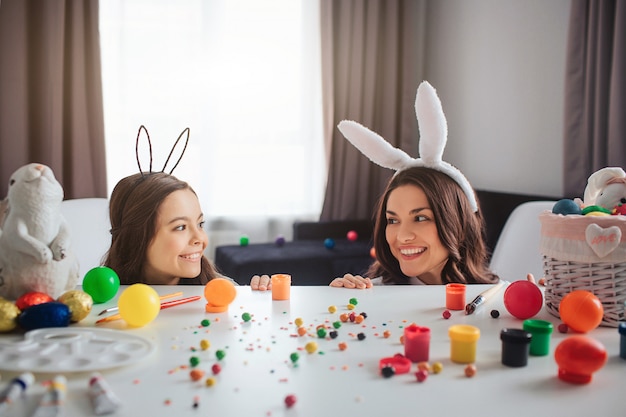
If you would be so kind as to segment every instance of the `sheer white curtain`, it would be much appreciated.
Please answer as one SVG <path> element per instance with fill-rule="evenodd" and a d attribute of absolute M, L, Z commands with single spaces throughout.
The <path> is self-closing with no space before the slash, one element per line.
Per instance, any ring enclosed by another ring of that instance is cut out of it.
<path fill-rule="evenodd" d="M 139 125 L 146 124 L 152 140 L 154 162 L 153 169 L 160 170 L 174 141 L 186 126 L 191 128 L 190 145 L 174 174 L 192 185 L 199 195 L 211 241 L 209 257 L 217 244 L 237 244 L 241 235 L 248 235 L 251 242 L 272 241 L 279 233 L 290 239 L 293 219 L 317 219 L 321 210 L 326 176 L 321 125 L 321 98 L 318 0 L 108 0 L 100 2 L 100 20 L 109 194 L 119 179 L 138 170 L 135 155 L 135 138 Z M 143 167 L 147 166 L 148 157 L 144 143 L 141 156 Z"/>

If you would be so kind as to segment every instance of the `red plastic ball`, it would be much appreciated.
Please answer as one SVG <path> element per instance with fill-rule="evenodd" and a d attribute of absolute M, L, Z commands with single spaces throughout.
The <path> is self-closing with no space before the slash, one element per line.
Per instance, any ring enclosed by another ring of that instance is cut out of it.
<path fill-rule="evenodd" d="M 593 339 L 583 335 L 575 335 L 567 338 L 560 343 L 556 348 L 554 354 L 555 360 L 558 366 L 558 375 L 559 379 L 572 383 L 579 384 L 585 384 L 590 382 L 592 378 L 592 374 L 604 366 L 607 360 L 607 353 L 605 347 L 599 342 Z"/>
<path fill-rule="evenodd" d="M 45 293 L 39 292 L 29 292 L 24 294 L 16 300 L 15 305 L 22 311 L 29 307 L 40 304 L 55 301 L 52 297 Z"/>
<path fill-rule="evenodd" d="M 348 231 L 346 236 L 349 241 L 355 241 L 358 239 L 358 235 L 356 231 L 352 230 L 351 230 L 349 231 Z"/>
<path fill-rule="evenodd" d="M 287 408 L 291 408 L 296 403 L 297 399 L 295 395 L 291 394 L 285 397 L 285 403 L 287 407 Z"/>
<path fill-rule="evenodd" d="M 581 290 L 576 290 L 569 293 L 563 297 L 559 305 L 559 313 L 562 320 L 568 327 L 577 332 L 582 333 L 588 332 L 599 326 L 602 320 L 604 312 L 602 304 L 598 297 L 589 291 Z"/>
<path fill-rule="evenodd" d="M 543 295 L 537 285 L 528 281 L 520 280 L 511 283 L 507 288 L 504 294 L 504 304 L 508 312 L 516 318 L 524 320 L 533 317 L 540 311 L 543 304 Z"/>

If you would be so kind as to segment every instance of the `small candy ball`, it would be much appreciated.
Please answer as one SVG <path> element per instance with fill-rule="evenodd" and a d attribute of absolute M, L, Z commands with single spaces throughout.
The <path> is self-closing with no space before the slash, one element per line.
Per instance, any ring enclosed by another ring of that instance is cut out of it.
<path fill-rule="evenodd" d="M 358 239 L 358 235 L 356 231 L 352 230 L 351 230 L 349 231 L 348 231 L 346 236 L 349 241 L 355 241 Z"/>
<path fill-rule="evenodd" d="M 338 332 L 334 330 L 330 332 L 329 333 L 329 337 L 330 335 L 331 339 L 334 339 L 338 337 Z"/>
<path fill-rule="evenodd" d="M 347 347 L 348 347 L 346 342 L 340 342 L 338 345 L 339 350 L 343 351 L 347 349 Z"/>
<path fill-rule="evenodd" d="M 245 235 L 243 236 L 241 236 L 239 242 L 240 242 L 240 246 L 248 246 L 249 242 L 249 237 Z"/>
<path fill-rule="evenodd" d="M 324 241 L 324 246 L 328 249 L 332 249 L 335 247 L 335 243 L 334 239 L 330 238 L 326 238 Z"/>
<path fill-rule="evenodd" d="M 557 214 L 566 215 L 570 215 L 581 214 L 581 208 L 571 199 L 561 199 L 555 203 L 552 209 L 552 213 Z"/>
<path fill-rule="evenodd" d="M 296 352 L 295 352 L 290 355 L 290 359 L 292 363 L 296 363 L 299 359 L 299 354 Z"/>
<path fill-rule="evenodd" d="M 464 372 L 466 376 L 466 377 L 470 378 L 476 375 L 477 369 L 475 365 L 473 364 L 469 364 L 465 367 Z"/>
<path fill-rule="evenodd" d="M 569 329 L 569 327 L 564 323 L 560 323 L 557 328 L 560 333 L 564 333 L 562 334 L 568 333 Z"/>
<path fill-rule="evenodd" d="M 590 382 L 592 378 L 592 374 L 604 366 L 607 360 L 607 353 L 605 347 L 598 341 L 583 335 L 575 335 L 566 338 L 555 349 L 554 356 L 558 366 L 558 378 L 564 381 L 576 384 L 585 384 Z"/>
<path fill-rule="evenodd" d="M 525 280 L 511 282 L 505 291 L 504 296 L 504 304 L 508 312 L 516 318 L 524 320 L 533 317 L 541 310 L 543 303 L 543 295 L 537 285 Z"/>
<path fill-rule="evenodd" d="M 285 242 L 285 237 L 281 235 L 279 235 L 275 240 L 275 245 L 279 247 L 280 247 L 284 246 Z"/>
<path fill-rule="evenodd" d="M 303 325 L 304 322 L 302 318 L 297 318 L 294 320 L 294 324 L 299 327 Z"/>
<path fill-rule="evenodd" d="M 204 339 L 200 341 L 200 349 L 204 351 L 209 349 L 210 347 L 210 342 L 208 340 Z"/>
<path fill-rule="evenodd" d="M 205 385 L 208 387 L 214 386 L 216 382 L 215 378 L 211 377 L 210 377 L 205 380 Z"/>
<path fill-rule="evenodd" d="M 4 299 L 0 299 L 0 332 L 9 332 L 13 330 L 17 327 L 17 318 L 20 313 L 19 308 L 13 303 L 9 301 Z"/>
<path fill-rule="evenodd" d="M 249 322 L 252 318 L 251 314 L 247 312 L 246 312 L 242 314 L 242 320 L 246 322 Z"/>
<path fill-rule="evenodd" d="M 319 338 L 325 338 L 327 334 L 327 332 L 325 328 L 318 328 L 317 330 L 317 334 Z"/>
<path fill-rule="evenodd" d="M 203 319 L 201 322 L 201 326 L 204 327 L 208 327 L 210 324 L 210 320 L 206 319 Z"/>
<path fill-rule="evenodd" d="M 575 290 L 565 295 L 562 299 L 559 305 L 559 313 L 562 320 L 568 327 L 577 332 L 584 333 L 588 332 L 598 327 L 602 320 L 604 312 L 602 304 L 598 297 L 586 290 Z"/>
<path fill-rule="evenodd" d="M 296 404 L 297 399 L 295 395 L 291 394 L 285 397 L 285 406 L 286 404 L 287 408 L 290 408 Z"/>
<path fill-rule="evenodd" d="M 417 381 L 421 383 L 422 382 L 423 382 L 427 379 L 428 375 L 428 371 L 421 369 L 415 373 L 415 374 Z"/>
<path fill-rule="evenodd" d="M 307 329 L 304 327 L 299 327 L 297 330 L 297 332 L 299 336 L 303 336 L 307 334 Z"/>
<path fill-rule="evenodd" d="M 52 297 L 45 293 L 39 292 L 29 292 L 24 294 L 16 300 L 15 305 L 21 310 L 23 310 L 34 305 L 40 304 L 53 301 L 55 300 Z"/>
<path fill-rule="evenodd" d="M 221 371 L 222 367 L 217 363 L 212 365 L 211 370 L 214 375 L 218 375 Z"/>
<path fill-rule="evenodd" d="M 215 352 L 217 360 L 222 360 L 226 356 L 226 352 L 223 350 L 218 350 Z"/>
<path fill-rule="evenodd" d="M 200 359 L 196 356 L 191 356 L 189 362 L 191 367 L 195 367 L 199 365 L 200 361 Z"/>
<path fill-rule="evenodd" d="M 388 365 L 387 365 L 381 368 L 381 375 L 385 378 L 389 378 L 395 375 L 395 370 L 392 366 Z"/>
<path fill-rule="evenodd" d="M 356 306 L 358 304 L 358 300 L 355 298 L 350 298 L 349 303 L 350 304 Z"/>
<path fill-rule="evenodd" d="M 443 369 L 443 364 L 440 362 L 434 362 L 432 366 L 432 370 L 434 374 L 436 374 L 440 373 Z"/>
<path fill-rule="evenodd" d="M 500 312 L 498 310 L 494 309 L 492 309 L 490 313 L 491 317 L 495 319 L 495 318 L 499 318 L 500 314 Z"/>
<path fill-rule="evenodd" d="M 448 319 L 451 317 L 451 313 L 448 309 L 444 310 L 442 314 L 443 318 L 447 320 Z"/>
<path fill-rule="evenodd" d="M 366 336 L 365 334 L 361 332 L 362 333 L 358 333 L 357 336 L 358 340 L 361 340 L 359 341 L 365 340 Z"/>
<path fill-rule="evenodd" d="M 194 369 L 190 371 L 190 377 L 192 381 L 198 381 L 203 378 L 205 374 L 204 371 L 203 371 L 199 369 Z"/>
<path fill-rule="evenodd" d="M 152 287 L 145 284 L 138 283 L 131 285 L 124 290 L 120 296 L 118 302 L 119 314 L 126 323 L 134 327 L 142 327 L 151 322 L 156 318 L 160 310 L 160 301 L 158 293 Z"/>
<path fill-rule="evenodd" d="M 317 351 L 318 346 L 316 342 L 308 342 L 305 346 L 305 350 L 310 354 L 311 354 Z"/>
<path fill-rule="evenodd" d="M 118 292 L 120 285 L 119 277 L 115 271 L 110 268 L 103 266 L 98 266 L 88 271 L 83 278 L 82 290 L 91 296 L 94 303 L 103 303 L 112 299 Z"/>
<path fill-rule="evenodd" d="M 328 311 L 329 313 L 333 314 L 337 311 L 337 307 L 333 305 L 332 305 L 328 307 Z"/>
<path fill-rule="evenodd" d="M 89 315 L 92 309 L 93 304 L 93 300 L 91 296 L 85 292 L 77 290 L 71 290 L 66 292 L 59 297 L 58 301 L 68 306 L 71 313 L 71 322 L 79 322 Z"/>

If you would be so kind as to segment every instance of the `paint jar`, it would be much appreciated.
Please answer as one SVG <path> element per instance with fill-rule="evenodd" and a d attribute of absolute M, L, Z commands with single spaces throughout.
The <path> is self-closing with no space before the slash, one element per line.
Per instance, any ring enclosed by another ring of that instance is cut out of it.
<path fill-rule="evenodd" d="M 290 296 L 291 276 L 287 274 L 275 274 L 271 276 L 271 280 L 272 300 L 289 300 Z"/>
<path fill-rule="evenodd" d="M 619 348 L 619 357 L 623 359 L 626 359 L 626 323 L 620 323 L 618 328 L 616 329 L 618 330 L 620 335 Z"/>
<path fill-rule="evenodd" d="M 446 308 L 450 310 L 464 310 L 466 303 L 466 288 L 465 284 L 457 283 L 450 283 L 446 285 Z"/>
<path fill-rule="evenodd" d="M 418 362 L 425 362 L 429 360 L 429 348 L 431 333 L 429 328 L 419 326 L 413 323 L 404 328 L 404 341 L 405 357 L 415 363 Z"/>
<path fill-rule="evenodd" d="M 476 351 L 477 342 L 480 336 L 480 329 L 474 326 L 461 324 L 451 326 L 448 331 L 451 342 L 450 357 L 453 362 L 464 364 L 475 363 Z"/>
<path fill-rule="evenodd" d="M 530 344 L 530 355 L 537 356 L 544 356 L 548 355 L 550 347 L 550 340 L 553 329 L 552 323 L 542 320 L 532 319 L 528 319 L 523 322 L 523 329 L 528 332 L 531 333 L 532 337 Z"/>
<path fill-rule="evenodd" d="M 505 328 L 501 330 L 500 337 L 502 344 L 502 350 L 501 361 L 503 365 L 511 367 L 522 367 L 527 365 L 532 334 L 522 329 Z"/>

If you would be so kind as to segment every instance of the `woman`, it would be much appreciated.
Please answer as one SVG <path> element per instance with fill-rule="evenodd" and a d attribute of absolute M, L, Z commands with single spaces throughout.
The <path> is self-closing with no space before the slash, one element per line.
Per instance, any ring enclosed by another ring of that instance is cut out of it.
<path fill-rule="evenodd" d="M 437 170 L 425 167 L 412 167 L 400 171 L 391 179 L 379 203 L 374 230 L 374 244 L 377 260 L 364 277 L 349 274 L 333 280 L 330 285 L 334 287 L 368 288 L 375 284 L 444 284 L 452 282 L 465 283 L 495 283 L 499 278 L 488 269 L 487 249 L 483 238 L 484 224 L 479 210 L 474 211 L 465 193 L 451 177 Z"/>

